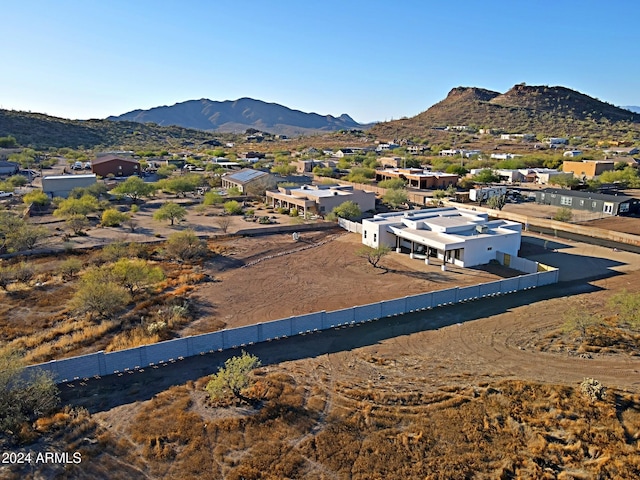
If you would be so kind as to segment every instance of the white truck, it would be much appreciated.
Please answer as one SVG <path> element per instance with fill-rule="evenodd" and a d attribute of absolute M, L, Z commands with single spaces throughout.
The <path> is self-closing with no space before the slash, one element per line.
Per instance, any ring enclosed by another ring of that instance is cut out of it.
<path fill-rule="evenodd" d="M 6 198 L 13 197 L 13 193 L 11 192 L 0 191 L 0 198 Z"/>

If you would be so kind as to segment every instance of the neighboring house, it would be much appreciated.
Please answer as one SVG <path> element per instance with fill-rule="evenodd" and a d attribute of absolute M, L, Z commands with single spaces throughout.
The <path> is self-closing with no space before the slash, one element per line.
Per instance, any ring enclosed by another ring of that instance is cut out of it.
<path fill-rule="evenodd" d="M 239 159 L 247 161 L 254 161 L 264 159 L 266 156 L 266 154 L 262 152 L 250 151 L 246 152 L 243 152 L 238 155 L 238 159 Z"/>
<path fill-rule="evenodd" d="M 382 143 L 378 144 L 375 150 L 379 153 L 385 151 L 392 150 L 400 147 L 400 145 L 392 142 L 387 142 L 389 143 Z"/>
<path fill-rule="evenodd" d="M 496 259 L 496 255 L 499 251 L 516 257 L 520 248 L 522 225 L 517 222 L 502 220 L 489 220 L 488 214 L 464 209 L 452 208 L 438 208 L 379 214 L 370 219 L 362 219 L 362 243 L 373 248 L 384 246 L 395 248 L 397 252 L 408 252 L 411 257 L 423 258 L 428 262 L 430 258 L 436 258 L 461 267 L 469 267 L 486 264 Z"/>
<path fill-rule="evenodd" d="M 0 160 L 0 176 L 9 176 L 17 174 L 19 172 L 20 168 L 19 164 L 15 162 Z"/>
<path fill-rule="evenodd" d="M 75 188 L 85 188 L 97 183 L 97 178 L 96 174 L 78 174 L 76 175 L 60 175 L 44 176 L 42 179 L 42 188 L 43 192 L 51 197 L 58 197 L 67 198 L 70 192 Z"/>
<path fill-rule="evenodd" d="M 624 195 L 611 195 L 598 193 L 560 189 L 556 189 L 546 188 L 535 193 L 537 203 L 580 210 L 584 210 L 596 213 L 602 213 L 610 215 L 622 215 L 630 213 L 634 213 L 640 210 L 640 200 Z"/>
<path fill-rule="evenodd" d="M 426 147 L 428 146 L 420 145 L 409 145 L 406 147 L 407 153 L 414 155 L 417 155 L 421 154 L 430 148 Z"/>
<path fill-rule="evenodd" d="M 444 149 L 439 152 L 440 157 L 441 156 L 452 156 L 461 155 L 463 154 L 463 150 L 457 149 Z"/>
<path fill-rule="evenodd" d="M 640 149 L 633 147 L 617 147 L 613 148 L 609 148 L 602 151 L 607 156 L 616 156 L 621 155 L 628 156 L 635 155 L 640 153 Z"/>
<path fill-rule="evenodd" d="M 392 169 L 376 170 L 376 181 L 398 178 L 405 180 L 407 186 L 418 189 L 443 189 L 449 186 L 458 184 L 458 175 L 439 172 L 432 172 L 428 170 L 413 168 L 394 168 Z"/>
<path fill-rule="evenodd" d="M 568 173 L 554 169 L 544 168 L 526 168 L 522 169 L 496 169 L 492 172 L 499 177 L 501 182 L 510 183 L 529 183 L 548 184 L 550 178 L 557 175 L 573 175 Z M 476 175 L 484 169 L 472 169 L 470 173 L 472 175 Z"/>
<path fill-rule="evenodd" d="M 564 161 L 563 164 L 562 171 L 566 173 L 571 173 L 576 177 L 582 179 L 590 179 L 601 174 L 606 171 L 614 170 L 614 161 L 604 161 L 586 160 L 584 161 Z"/>
<path fill-rule="evenodd" d="M 501 140 L 517 140 L 532 141 L 536 138 L 535 134 L 501 134 L 500 137 Z"/>
<path fill-rule="evenodd" d="M 547 142 L 550 146 L 555 147 L 568 144 L 568 139 L 566 138 L 556 137 L 552 137 L 547 140 Z"/>
<path fill-rule="evenodd" d="M 396 156 L 392 157 L 381 157 L 378 159 L 378 163 L 384 168 L 390 167 L 393 168 L 398 168 L 402 166 L 402 161 L 404 160 L 400 157 Z"/>
<path fill-rule="evenodd" d="M 336 164 L 334 161 L 324 160 L 310 159 L 312 160 L 300 160 L 293 163 L 296 167 L 296 171 L 299 173 L 311 173 L 315 167 L 328 168 L 335 168 Z"/>
<path fill-rule="evenodd" d="M 545 168 L 533 168 L 527 170 L 527 178 L 532 180 L 526 180 L 528 181 L 532 181 L 538 184 L 546 184 L 550 183 L 550 179 L 556 176 L 562 175 L 567 176 L 572 176 L 572 173 L 563 172 L 555 169 Z"/>
<path fill-rule="evenodd" d="M 490 156 L 491 159 L 506 160 L 523 156 L 519 154 L 505 153 L 492 153 Z"/>
<path fill-rule="evenodd" d="M 579 156 L 583 154 L 583 152 L 579 150 L 567 150 L 569 151 L 565 151 L 563 154 L 564 157 L 575 157 Z"/>
<path fill-rule="evenodd" d="M 275 184 L 274 177 L 267 172 L 246 168 L 233 173 L 226 174 L 221 177 L 223 189 L 237 188 L 242 193 L 246 193 L 251 187 L 251 185 L 260 184 L 265 186 L 265 188 L 272 188 Z"/>
<path fill-rule="evenodd" d="M 275 208 L 297 209 L 299 215 L 312 214 L 324 215 L 330 213 L 334 208 L 347 201 L 351 201 L 357 204 L 362 212 L 375 209 L 375 193 L 355 189 L 350 185 L 304 185 L 298 188 L 280 187 L 276 190 L 266 192 L 267 201 Z"/>
<path fill-rule="evenodd" d="M 117 177 L 126 177 L 140 174 L 140 165 L 139 161 L 134 159 L 112 155 L 105 155 L 97 158 L 91 162 L 91 168 L 93 173 L 102 177 L 106 177 L 110 175 Z"/>

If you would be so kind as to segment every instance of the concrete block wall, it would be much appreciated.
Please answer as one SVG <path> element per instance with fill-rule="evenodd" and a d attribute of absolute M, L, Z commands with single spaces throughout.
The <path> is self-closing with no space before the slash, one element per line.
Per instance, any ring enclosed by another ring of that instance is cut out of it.
<path fill-rule="evenodd" d="M 191 356 L 234 348 L 296 335 L 379 319 L 497 295 L 511 293 L 558 282 L 559 272 L 556 268 L 549 270 L 467 287 L 458 287 L 430 292 L 327 312 L 323 311 L 199 335 L 187 337 L 129 349 L 106 353 L 101 352 L 26 367 L 26 373 L 41 370 L 49 372 L 57 383 L 112 374 L 170 362 Z"/>

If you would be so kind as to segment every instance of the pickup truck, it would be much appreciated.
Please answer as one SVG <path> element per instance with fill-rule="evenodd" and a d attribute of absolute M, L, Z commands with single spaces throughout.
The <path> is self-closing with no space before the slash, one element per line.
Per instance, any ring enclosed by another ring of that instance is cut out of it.
<path fill-rule="evenodd" d="M 0 198 L 4 198 L 13 197 L 13 193 L 11 192 L 0 191 Z"/>

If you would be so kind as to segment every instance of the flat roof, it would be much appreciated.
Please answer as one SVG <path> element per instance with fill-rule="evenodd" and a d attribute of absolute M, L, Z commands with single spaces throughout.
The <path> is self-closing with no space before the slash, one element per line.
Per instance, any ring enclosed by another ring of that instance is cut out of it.
<path fill-rule="evenodd" d="M 83 179 L 96 178 L 96 174 L 68 174 L 66 175 L 54 175 L 44 176 L 43 179 L 51 180 L 66 179 L 74 178 L 79 179 Z"/>
<path fill-rule="evenodd" d="M 605 194 L 593 192 L 587 192 L 562 189 L 558 189 L 546 188 L 539 191 L 540 193 L 551 194 L 555 194 L 579 198 L 598 200 L 613 202 L 625 202 L 634 199 L 634 197 L 623 195 Z"/>

